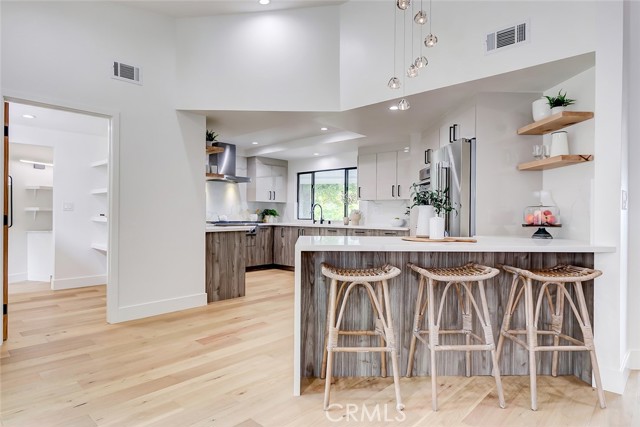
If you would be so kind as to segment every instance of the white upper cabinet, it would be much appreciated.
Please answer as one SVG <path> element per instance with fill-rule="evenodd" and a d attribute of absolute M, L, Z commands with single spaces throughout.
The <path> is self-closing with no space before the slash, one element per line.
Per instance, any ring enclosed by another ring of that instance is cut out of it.
<path fill-rule="evenodd" d="M 247 168 L 248 174 L 251 178 L 251 182 L 247 186 L 247 200 L 255 202 L 272 202 L 285 203 L 287 200 L 287 169 L 286 162 L 280 160 L 252 157 L 247 159 Z"/>
<path fill-rule="evenodd" d="M 440 147 L 447 145 L 449 143 L 461 138 L 465 138 L 470 139 L 476 136 L 476 109 L 475 105 L 468 108 L 456 111 L 448 115 L 444 118 L 440 127 Z"/>
<path fill-rule="evenodd" d="M 410 154 L 403 151 L 388 152 L 373 154 L 363 154 L 358 157 L 358 195 L 361 200 L 402 200 L 409 199 L 411 180 L 411 170 L 410 166 L 411 160 Z"/>

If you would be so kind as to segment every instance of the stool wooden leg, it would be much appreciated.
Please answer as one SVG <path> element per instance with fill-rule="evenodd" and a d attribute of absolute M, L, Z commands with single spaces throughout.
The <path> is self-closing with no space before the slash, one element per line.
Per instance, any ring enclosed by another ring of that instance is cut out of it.
<path fill-rule="evenodd" d="M 564 299 L 565 295 L 563 291 L 564 287 L 564 283 L 558 283 L 556 286 L 556 296 L 555 317 L 552 316 L 552 327 L 555 334 L 553 340 L 554 347 L 558 347 L 560 339 L 559 336 L 562 330 L 564 307 Z M 559 353 L 558 351 L 554 351 L 552 357 L 552 376 L 556 377 L 557 373 Z"/>
<path fill-rule="evenodd" d="M 509 294 L 507 305 L 504 314 L 499 336 L 498 340 L 497 351 L 496 350 L 498 364 L 499 364 L 505 338 L 504 334 L 510 329 L 511 321 L 515 308 L 514 304 L 516 293 L 517 288 L 520 280 L 518 275 L 514 275 L 514 276 Z"/>
<path fill-rule="evenodd" d="M 324 380 L 326 373 L 327 357 L 327 353 L 328 333 L 330 326 L 330 321 L 329 316 L 327 311 L 325 326 L 325 337 L 323 349 L 323 357 L 321 367 L 320 378 Z M 342 294 L 348 282 L 342 282 L 336 296 L 336 304 L 340 299 Z M 330 299 L 327 304 L 327 310 L 330 306 Z"/>
<path fill-rule="evenodd" d="M 428 283 L 428 304 L 429 334 L 430 363 L 431 367 L 432 400 L 432 408 L 434 411 L 438 411 L 437 400 L 437 382 L 436 359 L 436 348 L 438 340 L 438 330 L 435 324 L 435 314 L 434 283 L 433 279 L 429 278 Z"/>
<path fill-rule="evenodd" d="M 325 386 L 324 401 L 323 406 L 324 410 L 328 410 L 330 395 L 330 389 L 332 377 L 332 369 L 334 354 L 333 350 L 334 340 L 338 338 L 333 336 L 338 333 L 335 327 L 336 317 L 336 305 L 337 281 L 336 279 L 332 279 L 330 287 L 329 304 L 329 327 L 328 338 L 326 342 L 327 351 L 328 355 L 327 360 Z"/>
<path fill-rule="evenodd" d="M 532 281 L 528 277 L 525 282 L 525 302 L 526 320 L 527 340 L 529 356 L 530 385 L 531 401 L 531 409 L 535 411 L 537 408 L 537 371 L 535 349 L 537 345 L 537 328 L 534 322 L 534 311 L 533 300 Z"/>
<path fill-rule="evenodd" d="M 479 289 L 484 319 L 483 326 L 485 338 L 485 343 L 492 346 L 491 354 L 493 369 L 493 375 L 495 379 L 499 402 L 499 406 L 504 409 L 506 405 L 505 402 L 503 388 L 501 380 L 500 370 L 499 368 L 493 335 L 492 328 L 484 286 L 484 281 L 478 281 L 478 285 Z"/>
<path fill-rule="evenodd" d="M 377 298 L 381 307 L 381 313 L 378 314 L 382 318 L 384 317 L 385 307 L 385 302 L 383 298 L 383 293 L 382 286 L 379 281 L 376 285 L 376 290 Z M 380 373 L 381 377 L 386 378 L 387 376 L 387 365 L 386 352 L 382 351 L 380 354 Z M 385 338 L 382 334 L 379 338 L 379 343 L 380 347 L 384 347 L 388 344 L 385 343 Z M 376 311 L 375 306 L 373 308 L 374 312 Z"/>
<path fill-rule="evenodd" d="M 600 406 L 602 409 L 606 408 L 606 402 L 601 380 L 599 366 L 597 360 L 593 338 L 593 334 L 582 286 L 582 282 L 574 282 L 574 287 L 582 319 L 581 326 L 584 343 L 588 347 L 592 365 L 593 375 L 596 383 L 596 387 Z"/>
<path fill-rule="evenodd" d="M 471 336 L 470 334 L 472 330 L 471 309 L 470 297 L 469 292 L 470 288 L 467 283 L 467 287 L 465 291 L 465 296 L 463 316 L 463 329 L 466 331 L 465 336 L 465 342 L 468 349 L 471 344 Z M 471 377 L 471 351 L 467 350 L 465 353 L 465 369 L 466 377 Z"/>
<path fill-rule="evenodd" d="M 397 346 L 390 309 L 391 306 L 390 301 L 387 280 L 383 280 L 382 284 L 384 300 L 384 304 L 386 316 L 387 330 L 385 331 L 387 344 L 387 346 L 391 348 L 392 369 L 396 399 L 396 409 L 401 412 L 404 408 L 400 393 L 399 373 L 398 354 Z"/>
<path fill-rule="evenodd" d="M 415 308 L 413 325 L 408 357 L 408 364 L 406 374 L 407 377 L 411 377 L 412 374 L 417 337 L 416 334 L 418 334 L 423 321 L 424 309 L 422 302 L 425 284 L 425 276 L 420 276 L 418 291 Z"/>

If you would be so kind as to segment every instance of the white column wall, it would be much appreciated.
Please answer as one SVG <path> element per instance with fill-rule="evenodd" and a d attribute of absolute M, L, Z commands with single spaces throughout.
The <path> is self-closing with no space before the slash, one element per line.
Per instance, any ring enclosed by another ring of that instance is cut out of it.
<path fill-rule="evenodd" d="M 623 393 L 628 373 L 624 367 L 627 354 L 627 245 L 627 211 L 621 211 L 621 190 L 627 188 L 625 147 L 628 143 L 622 124 L 625 86 L 623 82 L 623 1 L 597 3 L 597 28 L 607 28 L 606 36 L 597 38 L 596 53 L 596 91 L 594 187 L 593 219 L 594 223 L 593 243 L 617 247 L 615 253 L 595 254 L 595 267 L 604 272 L 603 276 L 595 281 L 594 297 L 595 301 L 594 324 L 595 342 L 605 390 Z"/>
<path fill-rule="evenodd" d="M 640 327 L 640 311 L 638 307 L 640 300 L 640 263 L 636 261 L 640 260 L 640 167 L 640 145 L 637 140 L 640 134 L 640 83 L 637 78 L 640 74 L 640 3 L 632 1 L 627 4 L 629 8 L 626 13 L 629 18 L 628 51 L 628 111 L 627 116 L 628 120 L 629 150 L 628 162 L 629 170 L 629 193 L 628 197 L 629 207 L 628 215 L 629 219 L 628 235 L 629 239 L 628 268 L 628 283 L 629 287 L 627 300 L 628 318 L 628 343 L 630 351 L 629 368 L 634 369 L 640 369 Z"/>
<path fill-rule="evenodd" d="M 109 218 L 118 222 L 117 247 L 112 247 L 112 262 L 118 263 L 117 277 L 110 277 L 108 321 L 116 322 L 207 304 L 204 286 L 204 239 L 205 203 L 203 176 L 204 117 L 175 111 L 175 21 L 171 18 L 108 2 L 2 2 L 2 94 L 6 96 L 115 114 L 119 127 L 112 130 L 119 149 L 111 167 L 119 180 L 116 218 Z M 114 59 L 142 67 L 143 86 L 110 79 Z"/>

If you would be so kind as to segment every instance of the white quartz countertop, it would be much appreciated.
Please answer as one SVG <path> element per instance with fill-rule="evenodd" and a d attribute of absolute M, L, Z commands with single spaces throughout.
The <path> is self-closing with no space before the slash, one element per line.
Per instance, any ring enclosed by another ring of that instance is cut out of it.
<path fill-rule="evenodd" d="M 255 228 L 255 226 L 219 226 L 207 225 L 206 228 L 206 232 L 228 232 L 249 231 Z"/>
<path fill-rule="evenodd" d="M 300 236 L 296 244 L 296 251 L 324 251 L 347 252 L 351 251 L 364 252 L 498 252 L 554 252 L 591 253 L 614 252 L 615 248 L 610 246 L 592 245 L 587 242 L 563 239 L 535 239 L 522 237 L 492 236 L 476 236 L 477 243 L 412 242 L 404 240 L 400 237 L 338 236 Z"/>

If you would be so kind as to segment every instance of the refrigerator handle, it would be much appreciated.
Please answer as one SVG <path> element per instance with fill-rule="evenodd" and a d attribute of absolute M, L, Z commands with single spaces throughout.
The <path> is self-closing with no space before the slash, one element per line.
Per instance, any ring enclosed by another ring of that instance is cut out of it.
<path fill-rule="evenodd" d="M 453 141 L 453 134 L 452 136 L 454 128 L 455 127 L 451 126 L 449 128 L 449 143 L 452 143 Z"/>

